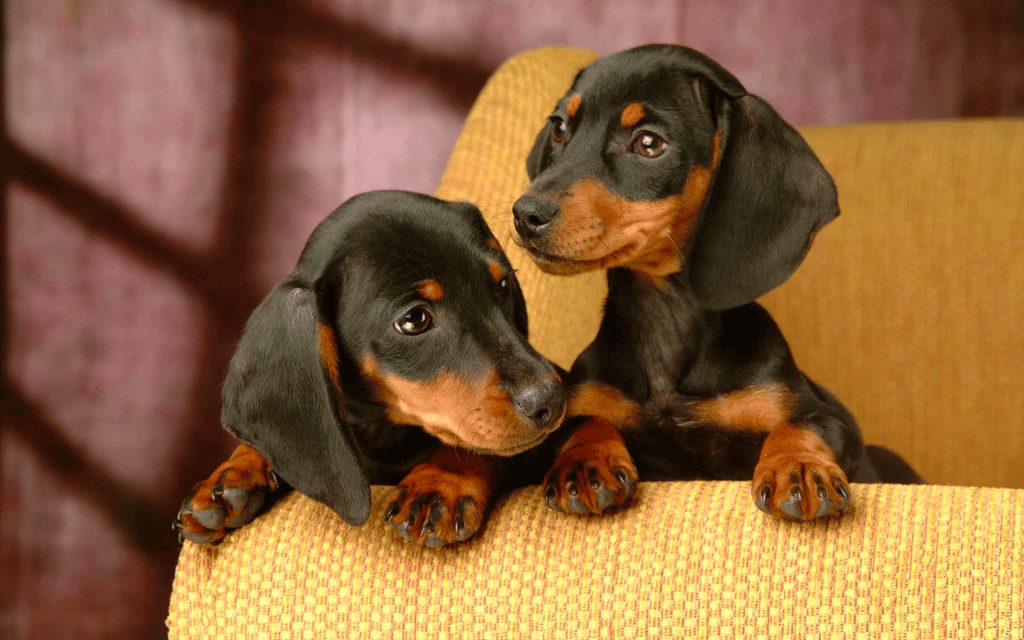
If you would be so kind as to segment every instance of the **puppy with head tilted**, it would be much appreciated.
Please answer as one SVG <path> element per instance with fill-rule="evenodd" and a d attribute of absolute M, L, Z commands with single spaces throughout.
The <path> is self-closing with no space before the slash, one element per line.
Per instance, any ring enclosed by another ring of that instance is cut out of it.
<path fill-rule="evenodd" d="M 384 515 L 386 522 L 410 541 L 432 547 L 466 540 L 480 528 L 498 493 L 514 486 L 539 482 L 551 458 L 537 448 L 563 420 L 566 395 L 558 370 L 528 344 L 525 301 L 510 265 L 476 207 L 401 191 L 367 193 L 347 201 L 314 229 L 294 269 L 251 314 L 229 367 L 223 390 L 222 424 L 243 443 L 213 474 L 193 487 L 174 522 L 182 536 L 198 543 L 217 543 L 231 530 L 256 518 L 268 497 L 285 484 L 330 507 L 349 524 L 361 524 L 369 517 L 371 483 L 398 485 Z"/>
<path fill-rule="evenodd" d="M 810 520 L 840 514 L 850 501 L 849 482 L 920 482 L 920 477 L 897 455 L 880 447 L 865 446 L 853 416 L 834 396 L 799 371 L 785 340 L 767 311 L 753 300 L 783 283 L 800 264 L 818 230 L 839 214 L 834 182 L 801 136 L 761 98 L 748 93 L 734 76 L 705 55 L 683 46 L 649 45 L 599 59 L 580 72 L 538 136 L 526 162 L 531 186 L 513 205 L 513 238 L 543 270 L 557 275 L 607 269 L 608 294 L 603 319 L 594 342 L 577 358 L 567 379 L 571 397 L 559 457 L 546 477 L 545 497 L 551 508 L 580 513 L 601 513 L 626 503 L 638 479 L 751 479 L 754 503 L 765 512 L 791 520 Z"/>

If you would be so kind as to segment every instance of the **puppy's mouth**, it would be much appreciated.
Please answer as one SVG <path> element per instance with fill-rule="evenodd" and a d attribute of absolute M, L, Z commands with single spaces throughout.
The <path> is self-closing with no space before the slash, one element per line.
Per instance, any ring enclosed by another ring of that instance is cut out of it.
<path fill-rule="evenodd" d="M 571 275 L 589 271 L 604 270 L 626 264 L 625 257 L 631 256 L 635 252 L 636 244 L 632 243 L 622 248 L 594 258 L 577 258 L 545 252 L 529 243 L 523 243 L 522 246 L 541 270 L 554 275 Z"/>
<path fill-rule="evenodd" d="M 480 454 L 507 457 L 514 456 L 534 448 L 544 442 L 550 434 L 556 430 L 564 418 L 565 408 L 563 407 L 562 415 L 548 428 L 538 432 L 537 437 L 524 441 L 502 446 L 490 445 L 484 445 L 470 442 L 447 430 L 427 430 L 446 444 L 460 448 L 470 450 Z"/>
<path fill-rule="evenodd" d="M 433 435 L 447 444 L 471 450 L 481 454 L 508 457 L 525 452 L 541 444 L 552 433 L 560 427 L 565 418 L 568 407 L 568 403 L 563 403 L 560 414 L 546 426 L 542 429 L 526 427 L 522 429 L 529 429 L 535 432 L 535 436 L 510 442 L 500 438 L 491 437 L 483 438 L 473 438 L 476 442 L 471 441 L 447 429 L 428 429 Z M 528 430 L 525 434 L 521 431 L 518 435 L 530 435 Z"/>
<path fill-rule="evenodd" d="M 596 226 L 586 230 L 583 237 L 575 237 L 571 243 L 576 246 L 558 246 L 555 251 L 550 250 L 552 244 L 558 245 L 557 239 L 546 235 L 535 237 L 523 237 L 511 223 L 511 236 L 515 244 L 527 251 L 531 259 L 541 270 L 554 275 L 572 275 L 590 271 L 603 270 L 627 265 L 641 252 L 641 242 L 637 240 L 628 241 L 616 248 L 607 238 L 608 231 L 595 233 Z M 589 255 L 570 255 L 584 253 Z M 596 252 L 603 249 L 602 253 Z"/>

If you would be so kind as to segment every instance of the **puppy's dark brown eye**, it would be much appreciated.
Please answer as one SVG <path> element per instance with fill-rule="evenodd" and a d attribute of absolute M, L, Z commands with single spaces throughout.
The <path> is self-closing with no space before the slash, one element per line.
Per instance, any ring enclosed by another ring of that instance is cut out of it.
<path fill-rule="evenodd" d="M 508 276 L 502 278 L 499 284 L 500 289 L 503 295 L 507 295 L 511 290 L 511 284 L 510 280 Z"/>
<path fill-rule="evenodd" d="M 567 123 L 561 118 L 554 115 L 551 119 L 552 129 L 551 136 L 553 142 L 560 144 L 565 141 L 567 134 Z"/>
<path fill-rule="evenodd" d="M 660 156 L 666 151 L 668 144 L 658 135 L 648 131 L 641 131 L 635 139 L 633 146 L 633 152 L 639 155 L 649 158 L 654 158 Z"/>
<path fill-rule="evenodd" d="M 432 325 L 432 316 L 426 308 L 422 307 L 417 307 L 410 310 L 393 324 L 396 330 L 405 335 L 417 335 L 422 333 L 429 329 Z"/>

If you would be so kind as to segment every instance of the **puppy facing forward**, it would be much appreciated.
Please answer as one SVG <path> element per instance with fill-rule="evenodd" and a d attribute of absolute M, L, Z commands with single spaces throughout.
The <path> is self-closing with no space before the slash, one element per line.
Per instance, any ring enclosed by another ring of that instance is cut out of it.
<path fill-rule="evenodd" d="M 748 93 L 734 76 L 705 55 L 683 46 L 651 45 L 599 59 L 581 71 L 540 132 L 526 162 L 531 186 L 513 205 L 513 238 L 543 270 L 557 275 L 607 269 L 608 295 L 597 339 L 577 358 L 567 378 L 570 396 L 559 457 L 546 478 L 545 498 L 553 509 L 597 513 L 622 506 L 638 479 L 750 479 L 756 507 L 785 519 L 808 520 L 840 514 L 850 501 L 849 482 L 920 482 L 920 477 L 897 455 L 880 447 L 865 447 L 854 417 L 835 397 L 798 370 L 787 344 L 768 312 L 754 300 L 784 282 L 801 263 L 819 229 L 839 214 L 835 184 L 801 136 L 762 99 Z"/>
<path fill-rule="evenodd" d="M 285 484 L 330 507 L 349 524 L 362 524 L 370 513 L 370 483 L 399 484 L 384 517 L 404 538 L 431 547 L 466 540 L 479 529 L 499 491 L 541 480 L 549 458 L 534 449 L 563 421 L 566 392 L 557 370 L 528 344 L 526 306 L 513 271 L 476 206 L 394 191 L 363 194 L 346 202 L 314 229 L 294 269 L 251 314 L 230 365 L 223 391 L 222 425 L 243 443 L 211 476 L 195 485 L 182 506 L 175 525 L 184 537 L 200 543 L 214 543 L 258 514 L 267 497 Z"/>

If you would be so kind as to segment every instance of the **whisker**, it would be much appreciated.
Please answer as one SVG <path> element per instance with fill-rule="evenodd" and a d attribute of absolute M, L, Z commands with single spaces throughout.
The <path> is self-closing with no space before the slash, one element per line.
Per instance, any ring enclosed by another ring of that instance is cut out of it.
<path fill-rule="evenodd" d="M 596 223 L 592 225 L 593 228 L 597 228 L 609 233 L 615 233 L 626 237 L 636 241 L 640 242 L 641 238 L 633 234 L 627 233 L 618 229 L 612 228 L 599 223 Z"/>
<path fill-rule="evenodd" d="M 624 264 L 621 259 L 617 251 L 613 249 L 604 241 L 603 237 L 597 236 L 600 241 L 610 253 L 611 255 L 615 256 L 616 261 L 620 264 Z"/>

